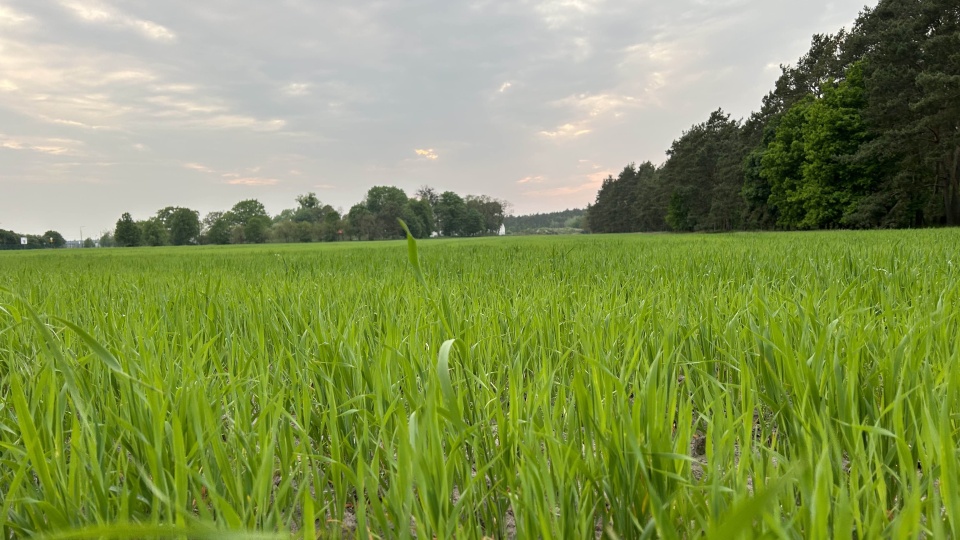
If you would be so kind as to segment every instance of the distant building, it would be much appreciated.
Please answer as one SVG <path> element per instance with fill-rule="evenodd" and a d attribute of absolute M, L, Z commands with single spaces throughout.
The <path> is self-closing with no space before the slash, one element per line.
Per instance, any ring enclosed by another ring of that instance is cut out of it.
<path fill-rule="evenodd" d="M 503 225 L 502 223 L 498 233 L 499 236 L 503 236 L 506 235 L 506 231 L 504 223 Z"/>
<path fill-rule="evenodd" d="M 84 241 L 72 240 L 67 240 L 63 248 L 83 248 Z M 99 241 L 95 239 L 94 243 L 94 247 L 98 248 L 101 247 Z"/>

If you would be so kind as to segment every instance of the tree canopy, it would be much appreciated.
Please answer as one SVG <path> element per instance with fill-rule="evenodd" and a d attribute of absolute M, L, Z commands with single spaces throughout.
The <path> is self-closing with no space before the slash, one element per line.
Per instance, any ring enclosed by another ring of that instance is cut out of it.
<path fill-rule="evenodd" d="M 812 37 L 810 49 L 794 66 L 783 66 L 772 91 L 763 99 L 760 109 L 743 121 L 733 120 L 721 110 L 714 111 L 706 121 L 687 130 L 671 145 L 663 165 L 628 166 L 618 177 L 605 180 L 587 214 L 588 225 L 593 232 L 659 231 L 717 231 L 741 229 L 802 229 L 894 227 L 960 225 L 960 63 L 960 10 L 955 2 L 943 0 L 881 0 L 875 8 L 862 11 L 852 30 Z"/>
<path fill-rule="evenodd" d="M 140 245 L 142 234 L 141 229 L 134 221 L 132 217 L 129 213 L 124 213 L 118 221 L 117 220 L 114 236 L 116 244 L 121 247 L 132 247 Z"/>
<path fill-rule="evenodd" d="M 344 213 L 323 202 L 314 192 L 296 196 L 297 207 L 285 209 L 271 218 L 261 202 L 255 199 L 239 201 L 230 210 L 210 212 L 201 220 L 198 211 L 180 207 L 166 207 L 158 211 L 154 217 L 137 222 L 127 212 L 122 215 L 108 243 L 103 238 L 100 245 L 136 246 L 281 242 L 308 242 L 350 240 L 375 240 L 404 238 L 405 233 L 398 223 L 402 219 L 416 238 L 425 238 L 432 235 L 451 236 L 474 236 L 497 233 L 505 217 L 507 203 L 482 194 L 463 197 L 450 191 L 438 196 L 435 189 L 424 186 L 411 198 L 402 189 L 392 186 L 375 186 L 369 189 L 364 199 Z"/>

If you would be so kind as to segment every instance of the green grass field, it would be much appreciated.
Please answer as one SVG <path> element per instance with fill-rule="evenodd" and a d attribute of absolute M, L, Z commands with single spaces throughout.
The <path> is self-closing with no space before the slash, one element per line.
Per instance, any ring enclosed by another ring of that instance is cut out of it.
<path fill-rule="evenodd" d="M 303 536 L 518 538 L 737 538 L 960 537 L 960 229 L 923 231 L 516 238 L 419 242 L 420 281 L 403 242 L 0 253 L 0 340 L 0 533 L 4 539 L 41 534 L 51 538 L 214 536 L 227 531 Z"/>

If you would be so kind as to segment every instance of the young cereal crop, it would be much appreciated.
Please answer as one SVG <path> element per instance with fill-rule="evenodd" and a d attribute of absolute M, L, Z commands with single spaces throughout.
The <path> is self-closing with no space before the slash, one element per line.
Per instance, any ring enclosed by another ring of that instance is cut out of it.
<path fill-rule="evenodd" d="M 960 411 L 960 230 L 487 239 L 420 242 L 418 253 L 402 243 L 0 253 L 0 535 L 4 538 L 251 537 L 516 538 L 797 538 L 960 537 L 960 478 L 957 455 Z"/>

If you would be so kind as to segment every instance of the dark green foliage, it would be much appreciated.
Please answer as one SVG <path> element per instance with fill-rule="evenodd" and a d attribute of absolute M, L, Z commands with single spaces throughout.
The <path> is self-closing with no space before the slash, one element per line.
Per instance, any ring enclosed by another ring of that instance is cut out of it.
<path fill-rule="evenodd" d="M 267 232 L 271 223 L 269 216 L 264 215 L 262 216 L 254 216 L 249 219 L 242 225 L 243 237 L 243 242 L 248 243 L 264 243 L 267 239 Z"/>
<path fill-rule="evenodd" d="M 124 213 L 117 222 L 114 235 L 117 247 L 133 247 L 141 245 L 141 240 L 142 234 L 140 228 L 129 213 Z"/>
<path fill-rule="evenodd" d="M 477 196 L 469 195 L 464 199 L 468 210 L 467 217 L 467 235 L 490 234 L 497 234 L 504 221 L 505 207 L 506 203 L 502 201 L 483 195 Z"/>
<path fill-rule="evenodd" d="M 161 246 L 169 244 L 169 234 L 162 220 L 158 216 L 150 219 L 143 221 L 137 223 L 141 231 L 141 240 L 143 245 L 150 246 Z"/>
<path fill-rule="evenodd" d="M 457 236 L 463 233 L 467 209 L 464 199 L 454 192 L 446 191 L 441 194 L 438 201 L 434 207 L 434 211 L 438 221 L 439 229 L 440 234 L 444 236 Z"/>
<path fill-rule="evenodd" d="M 663 230 L 665 211 L 663 201 L 663 189 L 657 169 L 652 163 L 646 162 L 637 167 L 633 163 L 624 168 L 615 180 L 612 176 L 604 180 L 594 204 L 587 208 L 586 219 L 588 228 L 593 232 L 628 232 L 658 230 Z"/>
<path fill-rule="evenodd" d="M 45 232 L 42 237 L 43 244 L 56 248 L 60 248 L 66 245 L 66 241 L 62 235 L 59 232 L 50 230 Z"/>
<path fill-rule="evenodd" d="M 0 249 L 16 249 L 20 244 L 20 240 L 21 236 L 14 232 L 2 229 L 0 229 Z"/>
<path fill-rule="evenodd" d="M 210 212 L 204 219 L 202 224 L 201 243 L 208 244 L 228 244 L 230 241 L 230 231 L 233 224 L 233 215 L 229 212 Z"/>
<path fill-rule="evenodd" d="M 689 201 L 691 195 L 683 190 L 679 189 L 674 191 L 671 197 L 667 212 L 666 219 L 667 224 L 675 231 L 692 231 L 694 228 L 694 222 L 690 212 Z"/>
<path fill-rule="evenodd" d="M 288 219 L 277 222 L 272 226 L 270 231 L 273 241 L 284 243 L 312 242 L 314 238 L 314 227 L 311 223 L 293 221 Z"/>
<path fill-rule="evenodd" d="M 372 240 L 375 227 L 375 217 L 367 208 L 363 203 L 352 206 L 347 216 L 349 234 L 353 239 L 360 240 Z"/>
<path fill-rule="evenodd" d="M 408 202 L 408 197 L 402 189 L 392 186 L 375 186 L 369 189 L 364 203 L 367 209 L 374 218 L 375 223 L 374 238 L 379 239 L 393 239 L 402 238 L 406 235 L 398 223 L 403 216 Z"/>
<path fill-rule="evenodd" d="M 260 217 L 269 217 L 262 203 L 254 199 L 250 199 L 237 202 L 228 214 L 231 214 L 233 223 L 237 225 L 246 226 L 252 219 Z"/>
<path fill-rule="evenodd" d="M 327 209 L 324 214 L 322 223 L 319 224 L 319 240 L 324 241 L 335 241 L 339 239 L 343 232 L 344 224 L 341 214 L 327 205 L 324 209 Z"/>
<path fill-rule="evenodd" d="M 320 223 L 324 220 L 326 215 L 332 213 L 336 214 L 336 212 L 331 206 L 322 204 L 313 192 L 299 196 L 296 199 L 300 207 L 294 210 L 285 210 L 290 216 L 284 216 L 283 213 L 278 217 L 277 221 L 282 221 L 284 217 L 288 217 L 296 222 Z"/>
<path fill-rule="evenodd" d="M 374 214 L 381 212 L 386 207 L 392 206 L 395 207 L 401 207 L 407 202 L 408 198 L 402 189 L 392 186 L 374 186 L 368 190 L 365 202 L 367 209 Z"/>
<path fill-rule="evenodd" d="M 588 222 L 590 230 L 594 232 L 635 232 L 635 213 L 633 207 L 637 197 L 637 171 L 635 165 L 629 164 L 616 179 L 609 175 L 603 182 L 594 204 L 588 208 Z"/>
<path fill-rule="evenodd" d="M 115 247 L 116 243 L 113 232 L 106 232 L 99 238 L 99 243 L 100 247 Z"/>
<path fill-rule="evenodd" d="M 209 243 L 264 243 L 267 239 L 267 232 L 272 222 L 262 203 L 255 199 L 248 199 L 236 203 L 231 210 L 217 216 L 207 216 L 211 221 L 207 235 Z"/>
<path fill-rule="evenodd" d="M 59 248 L 64 246 L 66 242 L 58 232 L 54 231 L 48 231 L 43 235 L 22 234 L 9 230 L 0 229 L 0 250 L 25 250 Z M 27 244 L 23 245 L 20 238 L 27 238 Z"/>
<path fill-rule="evenodd" d="M 732 120 L 721 109 L 712 113 L 706 122 L 694 126 L 675 141 L 667 153 L 669 158 L 659 172 L 664 188 L 669 195 L 668 222 L 674 230 L 730 230 L 739 227 L 744 208 L 743 201 L 739 194 L 742 188 L 742 166 L 745 150 L 740 142 L 740 123 Z"/>
<path fill-rule="evenodd" d="M 392 186 L 375 186 L 369 190 L 363 202 L 353 206 L 346 214 L 324 203 L 313 192 L 295 197 L 299 207 L 284 210 L 271 219 L 261 201 L 249 199 L 238 202 L 228 211 L 210 212 L 201 220 L 198 212 L 187 208 L 168 206 L 158 211 L 154 217 L 137 222 L 127 212 L 117 221 L 115 231 L 103 235 L 100 240 L 101 247 L 158 246 L 169 245 L 324 242 L 347 240 L 382 240 L 403 238 L 406 234 L 399 223 L 403 219 L 415 238 L 427 238 L 440 230 L 441 217 L 446 227 L 443 234 L 447 236 L 474 236 L 497 234 L 505 218 L 506 202 L 483 195 L 462 197 L 452 192 L 445 192 L 441 197 L 433 188 L 421 187 L 416 198 L 408 198 L 402 189 Z M 28 235 L 28 246 L 20 246 L 21 235 L 0 229 L 0 249 L 32 249 L 46 247 L 62 247 L 66 241 L 57 233 L 50 231 L 44 237 Z"/>
<path fill-rule="evenodd" d="M 741 124 L 717 110 L 704 124 L 695 125 L 671 145 L 666 163 L 652 174 L 653 181 L 638 181 L 630 166 L 617 179 L 607 178 L 588 213 L 589 228 L 596 232 L 621 232 L 671 229 L 677 231 L 781 228 L 794 229 L 905 227 L 960 224 L 960 4 L 946 0 L 881 0 L 876 7 L 862 12 L 852 31 L 813 37 L 809 51 L 793 66 L 784 66 L 773 90 L 764 98 L 760 109 Z"/>
<path fill-rule="evenodd" d="M 410 205 L 405 205 L 402 210 L 402 219 L 407 225 L 411 235 L 415 238 L 424 238 L 429 236 L 429 225 L 417 214 L 413 210 Z"/>
<path fill-rule="evenodd" d="M 186 245 L 196 243 L 201 231 L 201 226 L 198 212 L 187 208 L 175 208 L 169 214 L 164 221 L 168 230 L 170 243 L 173 245 Z"/>
<path fill-rule="evenodd" d="M 575 224 L 580 226 L 574 228 L 586 228 L 585 218 L 586 210 L 580 209 L 568 209 L 563 211 L 547 213 L 539 213 L 517 216 L 505 216 L 503 223 L 508 234 L 522 234 L 528 232 L 534 232 L 540 229 L 556 229 L 568 227 L 568 222 L 571 226 Z"/>
<path fill-rule="evenodd" d="M 410 199 L 404 212 L 405 217 L 404 220 L 410 229 L 412 235 L 416 238 L 422 238 L 429 237 L 433 230 L 435 219 L 429 200 L 423 199 Z"/>
<path fill-rule="evenodd" d="M 591 232 L 730 230 L 741 227 L 745 206 L 741 192 L 743 184 L 742 164 L 746 149 L 742 141 L 740 124 L 718 109 L 706 122 L 694 126 L 671 146 L 666 163 L 659 170 L 649 161 L 638 167 L 631 164 L 624 169 L 616 179 L 610 177 L 604 181 L 594 204 L 588 210 L 587 220 Z"/>
<path fill-rule="evenodd" d="M 467 211 L 464 217 L 463 226 L 460 233 L 464 236 L 475 236 L 483 234 L 485 231 L 485 222 L 484 217 L 477 208 L 468 206 Z"/>
<path fill-rule="evenodd" d="M 770 121 L 764 124 L 765 120 L 759 113 L 755 113 L 744 125 L 743 138 L 747 147 L 751 149 L 744 158 L 743 167 L 743 184 L 741 188 L 741 194 L 744 203 L 743 226 L 747 229 L 769 229 L 775 226 L 779 216 L 778 208 L 769 202 L 772 189 L 769 182 L 762 174 L 762 160 L 768 146 L 773 142 L 778 122 Z"/>
<path fill-rule="evenodd" d="M 317 208 L 321 207 L 321 203 L 314 192 L 310 192 L 306 194 L 296 197 L 296 200 L 302 209 L 308 209 Z"/>
<path fill-rule="evenodd" d="M 862 150 L 865 156 L 884 162 L 887 166 L 880 178 L 882 195 L 870 198 L 883 225 L 902 226 L 933 224 L 960 225 L 960 79 L 960 8 L 955 1 L 923 0 L 917 2 L 885 1 L 859 18 L 853 42 L 864 52 L 864 75 L 868 105 L 864 115 L 876 139 Z"/>

